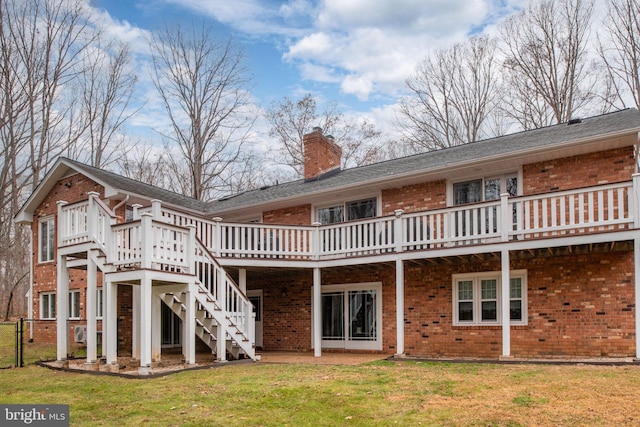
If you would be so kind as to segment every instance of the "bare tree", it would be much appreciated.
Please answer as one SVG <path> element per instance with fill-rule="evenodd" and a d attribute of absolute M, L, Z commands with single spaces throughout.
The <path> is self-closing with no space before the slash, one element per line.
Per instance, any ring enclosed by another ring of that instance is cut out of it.
<path fill-rule="evenodd" d="M 447 49 L 438 50 L 431 56 L 426 58 L 406 83 L 412 95 L 402 99 L 400 103 L 400 127 L 405 137 L 415 146 L 432 150 L 468 143 L 491 135 L 488 119 L 494 111 L 499 89 L 499 79 L 495 57 L 495 42 L 486 37 L 474 37 L 463 43 L 458 43 Z"/>
<path fill-rule="evenodd" d="M 220 175 L 239 158 L 253 120 L 248 112 L 250 96 L 246 89 L 249 82 L 243 62 L 243 55 L 234 45 L 231 39 L 224 41 L 215 40 L 212 29 L 204 25 L 191 25 L 187 29 L 178 25 L 174 28 L 166 27 L 155 34 L 151 42 L 153 64 L 152 77 L 169 118 L 170 130 L 159 130 L 171 147 L 177 146 L 181 156 L 167 156 L 168 166 L 176 179 L 172 184 L 176 190 L 200 200 L 210 200 L 220 188 Z"/>
<path fill-rule="evenodd" d="M 87 47 L 97 36 L 90 23 L 87 3 L 81 0 L 34 0 L 28 1 L 6 0 L 0 2 L 0 44 L 2 48 L 0 59 L 0 99 L 2 111 L 0 123 L 0 137 L 2 144 L 0 155 L 0 287 L 10 286 L 14 289 L 2 288 L 2 297 L 13 294 L 13 300 L 18 302 L 17 312 L 24 314 L 24 296 L 26 281 L 22 279 L 29 266 L 29 232 L 15 225 L 12 219 L 22 202 L 37 185 L 44 172 L 67 146 L 69 139 L 75 139 L 82 131 L 72 126 L 66 114 L 72 109 L 63 93 L 82 70 L 81 59 Z M 4 313 L 12 311 L 8 307 Z"/>
<path fill-rule="evenodd" d="M 605 21 L 607 30 L 604 41 L 600 39 L 599 52 L 604 62 L 613 94 L 612 103 L 618 103 L 618 106 L 629 106 L 630 102 L 636 108 L 640 109 L 640 0 L 612 0 L 609 4 L 609 11 Z"/>
<path fill-rule="evenodd" d="M 107 166 L 117 160 L 123 153 L 122 147 L 126 139 L 122 132 L 125 122 L 142 107 L 130 109 L 131 97 L 137 81 L 135 74 L 128 68 L 130 60 L 128 45 L 108 43 L 103 48 L 97 40 L 92 49 L 85 55 L 83 72 L 79 76 L 78 83 L 80 95 L 77 109 L 79 113 L 79 125 L 84 131 L 69 148 L 69 156 L 98 168 Z"/>
<path fill-rule="evenodd" d="M 591 66 L 587 50 L 594 3 L 593 0 L 546 0 L 532 3 L 522 12 L 507 19 L 501 29 L 503 43 L 504 65 L 508 83 L 505 111 L 506 115 L 519 122 L 524 129 L 530 129 L 568 121 L 572 116 L 595 100 L 595 79 L 590 70 Z"/>
<path fill-rule="evenodd" d="M 159 187 L 167 187 L 166 178 L 168 174 L 167 172 L 164 152 L 159 149 L 154 149 L 151 145 L 139 144 L 135 144 L 125 149 L 121 155 L 116 160 L 119 170 L 122 175 L 135 180 Z"/>
<path fill-rule="evenodd" d="M 278 140 L 279 149 L 272 159 L 275 163 L 291 167 L 298 178 L 304 175 L 304 159 L 303 136 L 316 126 L 321 127 L 326 135 L 332 135 L 343 150 L 342 167 L 353 167 L 375 162 L 382 159 L 382 152 L 379 145 L 382 135 L 368 119 L 359 120 L 345 118 L 343 114 L 339 112 L 335 101 L 330 102 L 323 111 L 318 111 L 317 101 L 311 94 L 307 94 L 296 102 L 285 96 L 282 101 L 273 104 L 265 113 L 265 117 L 270 125 L 269 136 Z"/>

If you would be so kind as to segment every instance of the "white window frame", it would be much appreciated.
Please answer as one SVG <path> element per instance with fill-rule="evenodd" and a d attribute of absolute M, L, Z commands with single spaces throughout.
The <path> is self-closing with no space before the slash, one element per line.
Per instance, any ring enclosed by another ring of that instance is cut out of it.
<path fill-rule="evenodd" d="M 486 272 L 455 274 L 452 276 L 453 302 L 453 326 L 498 326 L 502 324 L 502 299 L 501 272 L 491 271 L 493 272 Z M 495 280 L 497 288 L 497 319 L 484 321 L 481 319 L 482 313 L 482 280 Z M 509 303 L 513 300 L 521 300 L 522 320 L 510 320 L 510 325 L 514 325 L 519 326 L 528 324 L 528 319 L 527 312 L 528 308 L 527 293 L 527 269 L 523 270 L 514 270 L 510 271 L 510 279 L 521 278 L 521 297 L 509 298 Z M 473 320 L 465 321 L 459 321 L 459 303 L 473 301 Z M 470 280 L 473 284 L 473 297 L 471 300 L 463 299 L 459 299 L 459 293 L 458 284 L 461 282 L 469 282 Z"/>
<path fill-rule="evenodd" d="M 453 181 L 449 181 L 447 188 L 447 206 L 455 206 L 454 189 L 454 185 L 457 184 L 481 180 L 482 192 L 482 199 L 479 203 L 486 201 L 485 189 L 486 181 L 496 179 L 500 179 L 500 193 L 504 192 L 506 188 L 506 179 L 514 177 L 517 179 L 517 195 L 522 195 L 522 174 L 521 169 L 518 170 L 496 175 L 478 176 L 461 179 Z"/>
<path fill-rule="evenodd" d="M 96 319 L 102 319 L 103 315 L 103 306 L 104 302 L 103 299 L 104 295 L 103 288 L 99 286 L 96 290 Z"/>
<path fill-rule="evenodd" d="M 41 218 L 38 222 L 38 263 L 54 262 L 55 258 L 55 223 L 54 216 L 47 216 L 49 217 Z M 43 246 L 43 224 L 47 223 L 47 237 L 44 242 L 47 247 Z"/>
<path fill-rule="evenodd" d="M 364 282 L 366 283 L 348 284 L 326 285 L 321 286 L 321 294 L 330 293 L 343 292 L 345 297 L 344 300 L 344 316 L 345 320 L 344 325 L 344 333 L 345 338 L 342 340 L 321 340 L 321 347 L 329 349 L 368 350 L 382 350 L 383 341 L 382 292 L 382 282 Z M 374 290 L 376 293 L 376 339 L 369 341 L 350 340 L 348 330 L 349 326 L 348 317 L 348 295 L 350 291 L 362 291 L 364 290 Z M 314 305 L 312 300 L 312 320 L 313 318 L 313 309 Z M 313 345 L 313 333 L 312 335 L 312 347 Z"/>
<path fill-rule="evenodd" d="M 343 214 L 346 216 L 347 212 L 347 204 L 350 203 L 364 201 L 366 200 L 375 199 L 376 209 L 376 215 L 373 217 L 380 217 L 382 209 L 381 200 L 380 194 L 369 194 L 362 197 L 350 198 L 338 200 L 337 202 L 328 204 L 323 204 L 315 206 L 313 210 L 313 221 L 320 222 L 320 217 L 319 212 L 323 209 L 341 206 L 343 210 Z M 342 223 L 348 221 L 344 216 L 342 220 L 343 221 L 335 223 Z"/>
<path fill-rule="evenodd" d="M 70 290 L 68 298 L 68 308 L 69 314 L 68 318 L 76 320 L 81 318 L 81 297 L 80 290 Z M 79 296 L 76 298 L 75 296 Z"/>
<path fill-rule="evenodd" d="M 45 320 L 55 320 L 56 318 L 55 314 L 57 306 L 56 305 L 56 292 L 42 292 L 39 294 L 40 300 L 40 319 Z M 47 315 L 45 318 L 45 306 L 47 306 Z M 50 315 L 54 312 L 54 316 Z M 46 299 L 46 304 L 44 303 Z"/>

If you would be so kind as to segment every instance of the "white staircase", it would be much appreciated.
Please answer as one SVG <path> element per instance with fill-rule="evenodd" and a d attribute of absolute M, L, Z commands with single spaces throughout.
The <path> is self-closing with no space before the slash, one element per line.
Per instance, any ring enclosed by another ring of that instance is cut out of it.
<path fill-rule="evenodd" d="M 252 304 L 210 252 L 196 236 L 195 227 L 170 224 L 160 213 L 142 213 L 139 219 L 126 223 L 116 224 L 115 215 L 98 197 L 98 193 L 91 193 L 88 201 L 71 205 L 59 203 L 59 247 L 65 247 L 70 256 L 77 257 L 79 267 L 82 263 L 82 257 L 91 259 L 97 268 L 104 273 L 132 272 L 147 270 L 161 271 L 161 282 L 184 285 L 184 291 L 193 295 L 195 302 L 195 333 L 217 356 L 217 360 L 227 360 L 227 355 L 235 359 L 246 357 L 255 360 L 255 322 Z M 161 293 L 162 301 L 184 321 L 187 311 L 183 292 Z M 192 276 L 190 280 L 184 280 L 184 275 Z"/>

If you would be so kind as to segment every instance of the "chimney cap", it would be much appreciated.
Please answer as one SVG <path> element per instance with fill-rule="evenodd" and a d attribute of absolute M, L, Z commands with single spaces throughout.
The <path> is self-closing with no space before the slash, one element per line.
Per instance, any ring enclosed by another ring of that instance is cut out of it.
<path fill-rule="evenodd" d="M 313 127 L 312 131 L 315 132 L 322 132 L 322 128 L 320 126 L 316 126 L 314 127 Z"/>

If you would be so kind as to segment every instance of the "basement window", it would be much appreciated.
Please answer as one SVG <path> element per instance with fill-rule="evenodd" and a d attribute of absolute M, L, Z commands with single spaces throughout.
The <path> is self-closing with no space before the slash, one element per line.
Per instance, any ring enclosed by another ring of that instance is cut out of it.
<path fill-rule="evenodd" d="M 469 326 L 502 325 L 501 315 L 502 311 L 501 278 L 500 272 L 477 273 L 453 275 L 453 326 Z M 527 320 L 527 275 L 526 270 L 510 271 L 509 301 L 510 323 L 514 325 L 527 325 Z"/>
<path fill-rule="evenodd" d="M 69 319 L 80 319 L 80 290 L 73 290 L 69 292 Z"/>
<path fill-rule="evenodd" d="M 56 318 L 56 294 L 52 292 L 47 293 L 40 293 L 40 319 L 45 319 L 52 320 Z"/>

